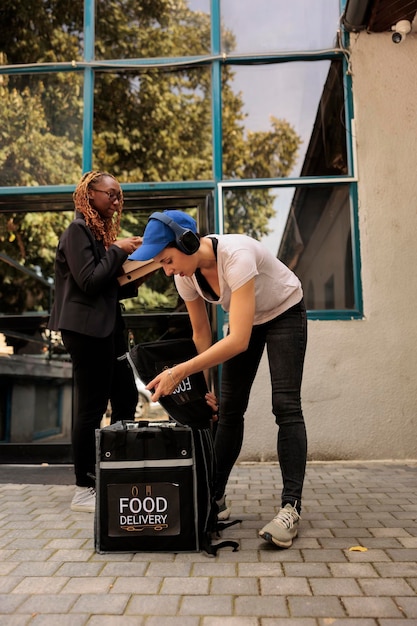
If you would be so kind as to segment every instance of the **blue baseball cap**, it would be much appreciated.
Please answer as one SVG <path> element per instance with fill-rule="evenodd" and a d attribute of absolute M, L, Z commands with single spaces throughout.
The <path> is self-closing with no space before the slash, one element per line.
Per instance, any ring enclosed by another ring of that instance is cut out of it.
<path fill-rule="evenodd" d="M 176 240 L 176 234 L 170 226 L 159 219 L 151 215 L 144 231 L 142 244 L 128 257 L 131 260 L 139 260 L 144 261 L 152 259 L 162 251 L 167 245 Z M 166 210 L 158 215 L 165 215 L 182 228 L 197 233 L 197 228 L 196 221 L 189 215 L 183 211 L 175 210 Z"/>

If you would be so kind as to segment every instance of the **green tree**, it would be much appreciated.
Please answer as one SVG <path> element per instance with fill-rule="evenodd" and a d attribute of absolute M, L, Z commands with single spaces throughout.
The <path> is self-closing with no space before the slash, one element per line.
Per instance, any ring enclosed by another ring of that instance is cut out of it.
<path fill-rule="evenodd" d="M 3 85 L 0 85 L 0 186 L 16 185 L 23 186 L 32 186 L 53 184 L 72 183 L 76 181 L 80 175 L 81 153 L 81 142 L 75 142 L 67 133 L 59 136 L 51 132 L 50 123 L 39 90 L 34 92 L 27 86 L 21 91 L 15 88 L 9 88 L 7 80 L 3 76 Z"/>
<path fill-rule="evenodd" d="M 230 173 L 226 171 L 228 176 L 247 179 L 254 178 L 264 178 L 288 176 L 295 164 L 300 143 L 300 139 L 288 122 L 271 116 L 271 131 L 265 132 L 251 132 L 245 137 L 241 135 L 239 146 L 239 160 L 231 158 L 231 162 L 226 161 L 226 167 L 234 168 Z M 274 217 L 276 212 L 273 206 L 275 195 L 268 190 L 261 188 L 250 188 L 227 192 L 225 197 L 226 213 L 226 231 L 231 232 L 244 233 L 256 238 L 269 233 L 269 220 Z M 224 150 L 227 159 L 231 156 Z"/>
<path fill-rule="evenodd" d="M 7 82 L 4 78 L 0 91 L 0 185 L 7 186 L 16 183 L 15 173 L 19 172 L 19 185 L 32 186 L 62 183 L 63 171 L 67 182 L 75 182 L 79 177 L 79 168 L 81 145 L 64 136 L 59 138 L 50 132 L 40 93 L 32 94 L 28 86 L 22 92 L 8 88 Z M 72 212 L 56 213 L 27 212 L 23 211 L 13 213 L 0 213 L 0 251 L 18 263 L 29 269 L 42 268 L 44 278 L 53 277 L 53 265 L 58 235 L 66 226 L 72 217 Z M 7 264 L 0 263 L 2 313 L 17 313 L 27 310 L 47 309 L 49 301 L 49 290 L 33 279 Z"/>

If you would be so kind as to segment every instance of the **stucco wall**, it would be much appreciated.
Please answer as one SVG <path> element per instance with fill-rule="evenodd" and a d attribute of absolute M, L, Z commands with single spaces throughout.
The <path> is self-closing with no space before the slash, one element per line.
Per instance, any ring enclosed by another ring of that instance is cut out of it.
<path fill-rule="evenodd" d="M 412 34 L 400 45 L 392 44 L 391 33 L 371 34 L 364 32 L 351 37 L 351 59 L 359 188 L 359 216 L 364 312 L 364 320 L 340 321 L 308 321 L 309 336 L 302 395 L 309 442 L 309 459 L 417 459 L 417 132 L 417 34 Z M 275 427 L 271 407 L 268 369 L 265 355 L 255 382 L 247 415 L 244 444 L 240 460 L 276 460 Z"/>

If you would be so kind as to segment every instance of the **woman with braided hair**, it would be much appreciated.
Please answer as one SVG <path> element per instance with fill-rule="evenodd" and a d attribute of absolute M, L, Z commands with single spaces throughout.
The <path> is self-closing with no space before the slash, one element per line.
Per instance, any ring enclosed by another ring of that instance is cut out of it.
<path fill-rule="evenodd" d="M 117 277 L 126 258 L 141 244 L 141 237 L 117 239 L 123 205 L 123 193 L 117 180 L 109 173 L 92 170 L 83 175 L 74 192 L 75 218 L 61 236 L 56 253 L 55 266 L 55 299 L 48 328 L 61 331 L 62 340 L 72 360 L 74 385 L 74 418 L 72 441 L 76 488 L 71 505 L 71 510 L 93 512 L 95 508 L 95 431 L 99 426 L 110 399 L 112 408 L 112 420 L 133 419 L 138 397 L 133 377 L 125 359 L 117 360 L 128 351 L 119 300 L 137 295 L 138 282 L 120 288 Z"/>

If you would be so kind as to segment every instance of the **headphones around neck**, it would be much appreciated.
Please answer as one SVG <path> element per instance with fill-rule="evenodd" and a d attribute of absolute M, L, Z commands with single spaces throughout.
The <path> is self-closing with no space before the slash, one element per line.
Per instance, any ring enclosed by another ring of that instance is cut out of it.
<path fill-rule="evenodd" d="M 150 215 L 149 219 L 156 219 L 167 225 L 175 234 L 175 243 L 179 250 L 187 255 L 192 255 L 200 248 L 200 242 L 199 238 L 192 230 L 183 228 L 172 219 L 164 213 L 155 212 Z"/>

